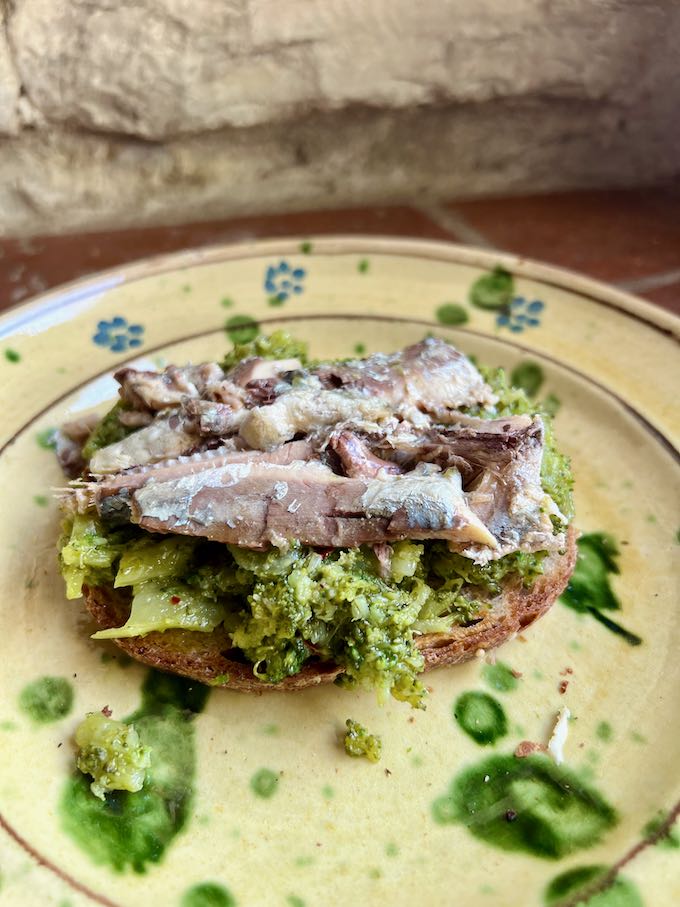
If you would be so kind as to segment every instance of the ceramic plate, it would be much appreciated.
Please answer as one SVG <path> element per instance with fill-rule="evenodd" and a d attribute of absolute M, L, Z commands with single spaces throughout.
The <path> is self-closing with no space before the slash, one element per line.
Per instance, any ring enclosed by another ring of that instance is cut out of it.
<path fill-rule="evenodd" d="M 330 238 L 222 247 L 138 263 L 50 292 L 0 318 L 1 483 L 2 489 L 0 600 L 2 655 L 0 662 L 0 894 L 7 905 L 176 905 L 182 907 L 451 904 L 526 907 L 571 903 L 617 876 L 613 886 L 591 898 L 592 905 L 667 907 L 680 903 L 680 839 L 670 826 L 680 799 L 680 686 L 678 579 L 680 478 L 674 445 L 678 439 L 678 321 L 656 308 L 573 274 L 503 256 L 444 244 L 364 238 Z M 398 348 L 433 332 L 487 364 L 515 368 L 539 398 L 552 397 L 560 443 L 574 460 L 578 524 L 596 581 L 585 601 L 556 604 L 543 620 L 493 654 L 427 676 L 432 691 L 426 712 L 330 686 L 294 694 L 249 695 L 169 683 L 88 638 L 92 629 L 79 602 L 66 602 L 53 551 L 60 521 L 52 491 L 63 483 L 50 446 L 50 428 L 94 408 L 104 411 L 116 392 L 111 372 L 126 362 L 144 367 L 220 358 L 233 338 L 249 338 L 255 321 L 265 332 L 281 326 L 309 342 L 313 355 L 339 357 Z M 108 706 L 118 718 L 141 710 L 153 725 L 160 700 L 170 705 L 173 720 L 158 730 L 157 758 L 166 775 L 166 792 L 104 807 L 74 784 L 73 730 L 84 713 Z M 483 747 L 464 732 L 454 715 L 456 701 L 469 691 L 488 693 L 504 716 L 500 738 Z M 563 766 L 513 757 L 520 741 L 546 742 L 562 706 L 572 711 Z M 346 757 L 337 736 L 349 716 L 383 737 L 383 757 L 377 765 Z M 498 264 L 507 270 L 481 281 Z"/>

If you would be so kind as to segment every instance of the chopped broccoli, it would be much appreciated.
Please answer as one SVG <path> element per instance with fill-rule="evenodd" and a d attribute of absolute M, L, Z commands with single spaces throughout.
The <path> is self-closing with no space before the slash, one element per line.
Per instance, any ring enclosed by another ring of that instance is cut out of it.
<path fill-rule="evenodd" d="M 90 434 L 82 449 L 82 456 L 86 464 L 98 450 L 123 439 L 133 432 L 135 428 L 123 425 L 119 419 L 119 414 L 129 408 L 122 401 L 118 401 L 103 417 Z"/>
<path fill-rule="evenodd" d="M 233 368 L 244 359 L 255 357 L 274 360 L 295 358 L 299 359 L 303 366 L 308 363 L 307 344 L 294 338 L 286 332 L 280 330 L 274 332 L 270 335 L 259 335 L 249 342 L 243 343 L 235 343 L 233 349 L 225 357 L 222 363 L 222 367 L 225 371 Z"/>
<path fill-rule="evenodd" d="M 344 745 L 346 753 L 353 757 L 364 757 L 376 764 L 381 759 L 382 742 L 379 736 L 369 734 L 365 727 L 351 719 L 347 719 L 346 724 L 347 730 L 344 736 Z"/>
<path fill-rule="evenodd" d="M 75 740 L 78 750 L 76 763 L 79 770 L 93 778 L 90 788 L 93 794 L 104 801 L 106 792 L 117 790 L 136 792 L 142 789 L 151 760 L 150 748 L 142 745 L 135 727 L 110 718 L 101 713 L 89 713 L 76 729 Z"/>

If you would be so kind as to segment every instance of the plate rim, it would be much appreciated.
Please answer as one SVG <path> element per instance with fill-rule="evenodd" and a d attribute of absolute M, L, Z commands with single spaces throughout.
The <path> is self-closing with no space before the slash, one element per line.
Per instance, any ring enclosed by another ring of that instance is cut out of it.
<path fill-rule="evenodd" d="M 147 278 L 193 267 L 296 252 L 310 258 L 316 255 L 382 254 L 446 262 L 490 269 L 499 264 L 518 276 L 536 280 L 553 287 L 576 293 L 592 301 L 614 309 L 680 342 L 680 317 L 656 304 L 577 271 L 500 250 L 496 251 L 449 241 L 365 234 L 329 234 L 318 236 L 312 234 L 232 242 L 224 242 L 145 257 L 111 267 L 58 285 L 4 310 L 0 315 L 0 337 L 7 337 L 44 312 L 45 306 L 51 309 Z M 313 248 L 308 254 L 300 251 L 300 244 L 309 242 Z"/>

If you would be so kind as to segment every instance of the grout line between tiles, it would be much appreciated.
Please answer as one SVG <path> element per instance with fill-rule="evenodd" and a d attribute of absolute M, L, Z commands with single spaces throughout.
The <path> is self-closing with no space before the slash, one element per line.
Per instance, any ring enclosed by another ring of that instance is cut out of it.
<path fill-rule="evenodd" d="M 495 247 L 486 236 L 470 225 L 463 216 L 448 209 L 438 204 L 413 204 L 413 208 L 428 217 L 439 226 L 455 234 L 456 238 L 465 243 L 488 249 L 495 249 Z"/>

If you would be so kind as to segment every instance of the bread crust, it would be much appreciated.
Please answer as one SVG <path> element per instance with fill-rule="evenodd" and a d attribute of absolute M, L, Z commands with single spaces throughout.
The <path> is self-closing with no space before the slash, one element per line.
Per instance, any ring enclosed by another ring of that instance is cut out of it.
<path fill-rule="evenodd" d="M 299 673 L 276 684 L 262 683 L 253 674 L 252 665 L 236 659 L 228 634 L 221 628 L 211 633 L 177 630 L 150 633 L 144 637 L 114 639 L 115 644 L 134 659 L 157 669 L 189 677 L 202 683 L 251 693 L 297 690 L 333 681 L 342 669 L 329 662 L 308 661 Z M 484 651 L 497 647 L 545 614 L 566 586 L 575 566 L 577 551 L 576 542 L 577 534 L 573 526 L 568 531 L 566 552 L 550 555 L 544 562 L 544 572 L 528 590 L 520 584 L 506 589 L 481 620 L 469 626 L 453 628 L 450 633 L 417 636 L 416 644 L 425 657 L 425 670 L 463 662 Z M 85 587 L 83 591 L 86 607 L 100 630 L 121 626 L 129 615 L 130 593 L 126 590 L 115 590 L 111 587 Z"/>

